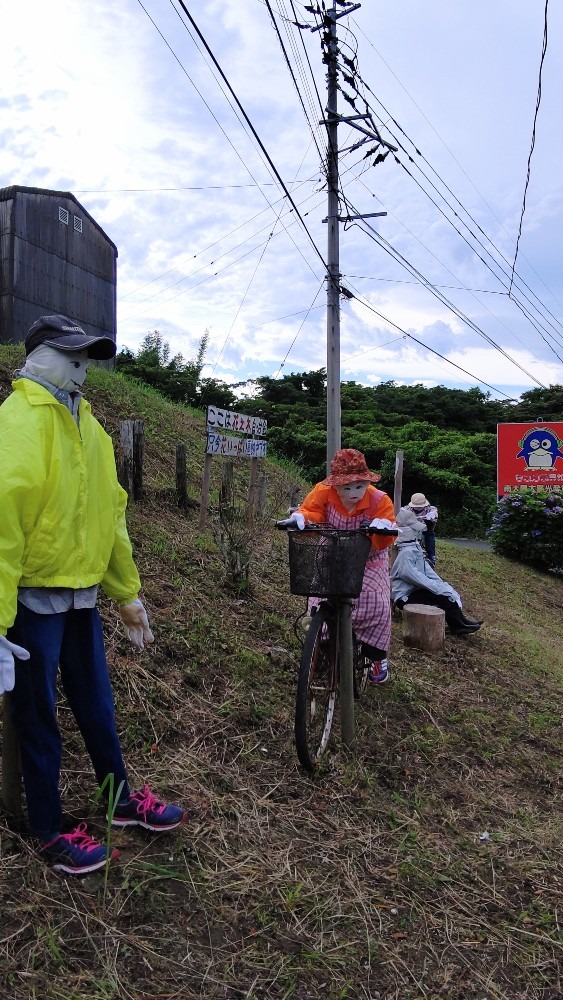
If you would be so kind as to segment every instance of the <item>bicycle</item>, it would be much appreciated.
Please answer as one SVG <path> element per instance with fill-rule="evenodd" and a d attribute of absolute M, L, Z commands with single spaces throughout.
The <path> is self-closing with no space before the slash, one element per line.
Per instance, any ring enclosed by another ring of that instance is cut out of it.
<path fill-rule="evenodd" d="M 365 566 L 371 547 L 370 534 L 397 535 L 397 530 L 363 527 L 356 529 L 338 529 L 326 524 L 307 524 L 304 531 L 288 529 L 290 580 L 290 589 L 293 594 L 322 599 L 317 607 L 312 609 L 311 618 L 303 644 L 298 675 L 295 712 L 295 740 L 298 759 L 305 770 L 314 771 L 329 744 L 338 698 L 340 693 L 343 742 L 350 747 L 354 741 L 354 701 L 360 698 L 366 688 L 371 664 L 363 655 L 361 644 L 353 634 L 351 616 L 353 600 L 360 594 Z"/>

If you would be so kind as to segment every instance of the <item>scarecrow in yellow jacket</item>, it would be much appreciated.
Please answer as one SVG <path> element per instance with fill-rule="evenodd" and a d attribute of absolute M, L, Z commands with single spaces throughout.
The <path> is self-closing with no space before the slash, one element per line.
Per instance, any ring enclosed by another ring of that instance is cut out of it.
<path fill-rule="evenodd" d="M 109 337 L 88 335 L 74 320 L 59 314 L 38 318 L 25 338 L 26 361 L 0 411 L 0 692 L 10 691 L 10 709 L 19 740 L 30 832 L 39 839 L 41 856 L 58 871 L 81 875 L 104 866 L 109 849 L 89 836 L 85 822 L 70 832 L 63 832 L 60 794 L 61 738 L 56 719 L 57 673 L 101 785 L 111 773 L 120 796 L 112 819 L 115 826 L 137 825 L 158 831 L 174 829 L 183 820 L 183 809 L 160 801 L 146 785 L 138 792 L 130 792 L 115 723 L 113 696 L 106 662 L 100 617 L 96 607 L 98 587 L 116 601 L 128 637 L 137 648 L 154 641 L 145 609 L 139 598 L 140 583 L 125 522 L 126 494 L 117 481 L 112 441 L 95 418 L 81 392 L 90 359 L 108 360 L 115 355 L 115 344 Z"/>
<path fill-rule="evenodd" d="M 307 522 L 326 523 L 341 529 L 356 529 L 369 522 L 370 526 L 382 529 L 393 529 L 395 520 L 393 503 L 387 494 L 372 485 L 380 480 L 380 475 L 369 470 L 364 455 L 356 449 L 345 448 L 338 451 L 332 460 L 329 477 L 316 485 L 290 517 L 277 523 L 303 530 Z M 390 676 L 387 656 L 391 632 L 391 617 L 389 556 L 387 551 L 395 536 L 372 535 L 372 548 L 366 564 L 361 592 L 352 612 L 352 622 L 355 635 L 362 644 L 364 655 L 371 661 L 370 682 L 375 685 L 386 682 Z"/>

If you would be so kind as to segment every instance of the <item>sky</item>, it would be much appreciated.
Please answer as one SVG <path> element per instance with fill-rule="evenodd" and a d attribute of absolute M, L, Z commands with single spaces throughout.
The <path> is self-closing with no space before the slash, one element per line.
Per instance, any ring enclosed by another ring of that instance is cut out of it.
<path fill-rule="evenodd" d="M 149 331 L 159 330 L 173 351 L 192 361 L 207 330 L 206 375 L 232 383 L 318 369 L 326 365 L 327 200 L 324 179 L 326 80 L 315 16 L 296 0 L 184 0 L 193 26 L 178 0 L 52 0 L 0 1 L 4 41 L 0 73 L 0 187 L 18 184 L 72 192 L 117 246 L 117 343 L 135 351 Z M 465 389 L 477 386 L 495 398 L 516 398 L 531 388 L 563 383 L 563 133 L 559 124 L 563 89 L 563 9 L 547 2 L 547 42 L 540 75 L 546 4 L 537 0 L 472 0 L 471 5 L 435 0 L 367 0 L 339 21 L 340 59 L 349 81 L 340 78 L 338 113 L 345 117 L 370 111 L 383 141 L 399 148 L 375 166 L 374 141 L 350 151 L 364 136 L 348 122 L 339 124 L 341 215 L 387 214 L 340 225 L 340 280 L 351 296 L 342 299 L 340 345 L 341 379 L 373 385 L 390 380 Z M 513 282 L 512 273 L 525 190 L 526 200 Z M 270 12 L 285 46 L 284 55 Z M 355 110 L 342 96 L 354 96 Z"/>

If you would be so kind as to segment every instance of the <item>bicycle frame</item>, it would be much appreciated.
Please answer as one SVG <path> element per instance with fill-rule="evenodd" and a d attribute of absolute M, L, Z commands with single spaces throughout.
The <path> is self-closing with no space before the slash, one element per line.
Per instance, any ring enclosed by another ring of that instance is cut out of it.
<path fill-rule="evenodd" d="M 367 675 L 360 644 L 355 641 L 352 626 L 352 606 L 360 590 L 364 569 L 360 560 L 368 558 L 366 549 L 352 541 L 353 536 L 376 534 L 396 534 L 395 530 L 372 528 L 368 525 L 353 529 L 340 529 L 321 524 L 308 526 L 309 535 L 296 545 L 290 541 L 290 575 L 292 594 L 318 596 L 317 614 L 313 613 L 304 641 L 299 669 L 296 699 L 295 734 L 298 757 L 304 768 L 313 771 L 328 745 L 336 703 L 339 694 L 342 741 L 347 748 L 353 748 L 355 740 L 355 699 L 363 692 Z M 342 538 L 344 547 L 338 550 L 321 548 L 309 538 L 313 533 L 331 538 Z M 287 527 L 282 521 L 278 527 Z"/>
<path fill-rule="evenodd" d="M 342 740 L 347 747 L 351 748 L 355 740 L 353 665 L 352 599 L 340 599 L 338 608 L 339 622 L 338 642 L 339 646 L 340 678 L 339 677 L 340 689 L 341 727 Z"/>
<path fill-rule="evenodd" d="M 341 732 L 343 743 L 350 748 L 354 745 L 355 737 L 354 682 L 353 678 L 354 662 L 354 648 L 352 624 L 352 606 L 354 598 L 338 597 L 320 599 L 322 604 L 327 604 L 330 608 L 337 625 L 336 644 L 336 656 L 340 702 Z"/>

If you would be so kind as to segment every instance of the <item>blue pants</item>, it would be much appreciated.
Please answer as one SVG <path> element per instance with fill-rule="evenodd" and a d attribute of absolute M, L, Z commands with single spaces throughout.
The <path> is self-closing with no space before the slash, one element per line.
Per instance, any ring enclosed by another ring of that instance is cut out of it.
<path fill-rule="evenodd" d="M 436 558 L 436 545 L 435 528 L 433 522 L 426 521 L 427 529 L 423 535 L 422 540 L 426 553 L 431 564 L 434 565 Z"/>
<path fill-rule="evenodd" d="M 56 718 L 57 673 L 60 665 L 62 686 L 90 756 L 98 782 L 102 783 L 108 774 L 114 773 L 114 790 L 124 781 L 121 799 L 128 796 L 127 778 L 115 724 L 113 695 L 106 661 L 100 617 L 96 608 L 75 610 L 54 614 L 37 614 L 19 603 L 16 621 L 8 633 L 9 640 L 26 648 L 32 656 L 28 661 L 15 660 L 16 680 L 10 700 L 13 720 L 20 741 L 21 759 L 30 831 L 47 842 L 60 832 L 62 820 L 59 784 L 62 742 Z"/>

